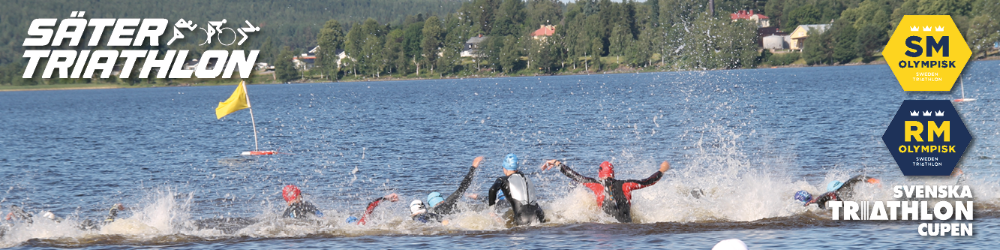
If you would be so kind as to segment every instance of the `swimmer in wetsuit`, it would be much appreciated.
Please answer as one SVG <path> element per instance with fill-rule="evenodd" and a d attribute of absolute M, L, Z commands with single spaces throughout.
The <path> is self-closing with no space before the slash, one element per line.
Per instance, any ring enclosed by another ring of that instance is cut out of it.
<path fill-rule="evenodd" d="M 595 179 L 583 176 L 574 171 L 562 163 L 556 160 L 549 160 L 542 167 L 543 171 L 558 166 L 561 172 L 575 181 L 582 184 L 593 191 L 596 197 L 597 205 L 601 207 L 604 212 L 615 217 L 619 222 L 628 223 L 632 223 L 631 208 L 631 192 L 640 189 L 653 185 L 661 178 L 664 172 L 668 170 L 670 166 L 667 161 L 662 162 L 659 170 L 649 177 L 642 180 L 620 180 L 614 179 L 614 174 L 613 165 L 605 160 L 600 166 L 599 175 L 599 179 Z"/>
<path fill-rule="evenodd" d="M 289 184 L 283 188 L 282 193 L 283 198 L 287 203 L 288 207 L 283 211 L 282 217 L 287 218 L 293 218 L 300 219 L 305 218 L 308 216 L 323 217 L 322 212 L 315 206 L 311 202 L 303 201 L 301 197 L 301 191 L 297 186 Z"/>
<path fill-rule="evenodd" d="M 419 200 L 413 200 L 410 205 L 411 217 L 412 220 L 424 223 L 433 222 L 437 222 L 441 223 L 445 225 L 449 224 L 449 221 L 444 219 L 440 214 L 435 213 L 427 211 L 427 208 L 423 201 Z"/>
<path fill-rule="evenodd" d="M 103 221 L 103 223 L 98 223 L 91 219 L 87 219 L 81 222 L 77 227 L 82 230 L 98 229 L 102 226 L 115 221 L 120 210 L 125 210 L 125 207 L 120 204 L 114 204 L 110 209 L 108 214 Z M 30 224 L 34 222 L 31 215 L 16 205 L 12 205 L 9 212 L 5 218 L 6 221 L 19 220 Z M 62 218 L 57 217 L 54 213 L 47 211 L 42 211 L 41 217 L 48 219 L 57 223 L 62 223 Z M 1 232 L 0 236 L 2 236 Z"/>
<path fill-rule="evenodd" d="M 873 184 L 877 184 L 881 183 L 878 179 L 869 177 L 863 174 L 851 178 L 845 182 L 835 181 L 828 183 L 827 192 L 815 197 L 803 190 L 799 191 L 795 194 L 795 199 L 804 202 L 804 207 L 814 203 L 821 209 L 826 209 L 826 203 L 829 201 L 851 200 L 855 194 L 854 190 L 858 185 L 864 183 Z"/>
<path fill-rule="evenodd" d="M 410 203 L 411 219 L 425 223 L 430 222 L 441 222 L 448 225 L 447 220 L 442 220 L 442 215 L 452 214 L 456 212 L 455 205 L 457 201 L 467 189 L 471 185 L 475 172 L 484 157 L 480 156 L 475 158 L 468 172 L 459 185 L 458 189 L 446 198 L 442 198 L 440 192 L 433 192 L 428 195 L 426 204 L 420 200 L 415 200 Z M 427 203 L 430 205 L 428 209 Z"/>
<path fill-rule="evenodd" d="M 537 204 L 535 198 L 535 190 L 533 187 L 533 183 L 518 170 L 517 156 L 513 154 L 508 154 L 503 163 L 503 171 L 506 176 L 497 178 L 490 190 L 487 198 L 491 212 L 495 211 L 495 206 L 497 202 L 497 195 L 500 190 L 511 205 L 512 217 L 514 225 L 527 225 L 533 222 L 545 222 L 545 217 L 544 212 Z"/>
<path fill-rule="evenodd" d="M 442 198 L 440 192 L 433 192 L 427 196 L 427 203 L 429 206 L 428 212 L 443 215 L 451 214 L 455 213 L 455 206 L 457 201 L 465 192 L 472 182 L 475 172 L 483 158 L 484 157 L 480 156 L 475 158 L 467 173 L 459 185 L 458 189 L 446 198 Z"/>
<path fill-rule="evenodd" d="M 303 200 L 302 201 L 300 189 L 294 185 L 288 185 L 283 188 L 282 193 L 284 200 L 288 203 L 288 207 L 283 212 L 282 217 L 287 218 L 294 218 L 299 219 L 306 218 L 310 216 L 317 217 L 323 217 L 322 212 L 311 203 Z M 365 211 L 360 219 L 351 215 L 347 220 L 348 223 L 356 223 L 359 225 L 365 225 L 368 217 L 380 203 L 381 201 L 388 200 L 392 202 L 398 201 L 398 195 L 394 193 L 383 197 L 380 197 L 369 203 Z"/>

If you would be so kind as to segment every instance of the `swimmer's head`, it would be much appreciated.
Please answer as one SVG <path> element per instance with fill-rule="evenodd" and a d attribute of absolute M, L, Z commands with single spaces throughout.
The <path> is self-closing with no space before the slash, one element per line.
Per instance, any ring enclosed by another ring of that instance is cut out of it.
<path fill-rule="evenodd" d="M 843 183 L 840 181 L 836 181 L 836 180 L 828 183 L 827 187 L 827 191 L 829 192 L 833 192 L 838 190 L 839 189 L 843 186 Z"/>
<path fill-rule="evenodd" d="M 435 207 L 436 205 L 444 200 L 439 192 L 431 192 L 427 197 L 427 204 L 431 207 Z"/>
<path fill-rule="evenodd" d="M 802 202 L 808 202 L 812 199 L 812 195 L 809 193 L 803 190 L 799 190 L 801 191 L 796 192 L 794 196 L 795 199 Z"/>
<path fill-rule="evenodd" d="M 514 154 L 508 154 L 505 158 L 502 164 L 503 168 L 504 169 L 510 171 L 516 171 L 518 168 L 518 159 L 516 155 Z"/>
<path fill-rule="evenodd" d="M 282 191 L 282 193 L 283 197 L 286 202 L 291 202 L 299 198 L 301 193 L 300 189 L 294 185 L 289 185 L 285 186 Z"/>
<path fill-rule="evenodd" d="M 606 161 L 605 161 L 600 164 L 599 175 L 599 179 L 614 178 L 614 171 L 613 166 L 610 162 Z"/>
<path fill-rule="evenodd" d="M 426 207 L 422 200 L 417 199 L 419 200 L 413 200 L 410 204 L 410 210 L 413 215 L 426 212 Z"/>

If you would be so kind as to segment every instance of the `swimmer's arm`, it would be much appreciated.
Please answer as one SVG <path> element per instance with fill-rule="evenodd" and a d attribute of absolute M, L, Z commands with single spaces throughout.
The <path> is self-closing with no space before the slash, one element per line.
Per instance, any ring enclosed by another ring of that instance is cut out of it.
<path fill-rule="evenodd" d="M 501 178 L 497 178 L 497 179 L 494 184 L 493 184 L 489 190 L 488 197 L 487 196 L 488 205 L 492 208 L 496 203 L 497 193 L 503 186 L 503 179 Z M 507 193 L 505 190 L 505 194 Z"/>
<path fill-rule="evenodd" d="M 470 185 L 473 179 L 478 164 L 477 160 L 472 167 L 471 166 L 468 172 L 460 184 L 457 190 L 447 197 L 442 203 L 440 207 L 448 206 L 455 203 L 465 192 Z"/>
<path fill-rule="evenodd" d="M 398 195 L 394 193 L 383 197 L 380 197 L 369 203 L 368 207 L 367 207 L 365 212 L 362 217 L 358 222 L 358 225 L 365 225 L 367 218 L 380 203 L 381 201 L 388 200 L 392 202 L 394 202 L 398 201 Z"/>
<path fill-rule="evenodd" d="M 645 179 L 641 180 L 628 180 L 623 188 L 630 190 L 641 189 L 653 185 L 660 180 L 665 172 L 669 170 L 670 166 L 669 162 L 665 161 L 660 165 L 660 169 L 649 177 Z"/>
<path fill-rule="evenodd" d="M 562 173 L 573 180 L 580 183 L 597 183 L 597 180 L 596 180 L 592 178 L 586 177 L 578 173 L 571 169 L 563 163 L 556 161 L 556 163 Z"/>

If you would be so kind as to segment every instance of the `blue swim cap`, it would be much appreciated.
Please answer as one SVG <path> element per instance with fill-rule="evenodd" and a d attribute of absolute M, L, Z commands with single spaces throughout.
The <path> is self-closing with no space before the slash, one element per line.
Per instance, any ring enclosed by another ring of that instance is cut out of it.
<path fill-rule="evenodd" d="M 802 202 L 807 202 L 811 200 L 812 198 L 811 194 L 808 193 L 808 192 L 800 190 L 801 191 L 796 192 L 794 196 L 795 199 Z"/>
<path fill-rule="evenodd" d="M 833 192 L 837 190 L 843 186 L 843 183 L 839 181 L 830 181 L 832 182 L 828 183 L 827 190 L 829 192 Z"/>
<path fill-rule="evenodd" d="M 357 217 L 353 216 L 349 216 L 348 218 L 347 216 L 346 222 L 350 224 L 356 223 L 356 222 L 360 220 Z"/>
<path fill-rule="evenodd" d="M 514 154 L 508 154 L 505 158 L 502 165 L 504 169 L 511 171 L 514 171 L 518 169 L 518 159 L 516 155 Z"/>
<path fill-rule="evenodd" d="M 427 202 L 430 207 L 435 207 L 436 205 L 444 200 L 439 192 L 431 192 L 427 197 Z"/>

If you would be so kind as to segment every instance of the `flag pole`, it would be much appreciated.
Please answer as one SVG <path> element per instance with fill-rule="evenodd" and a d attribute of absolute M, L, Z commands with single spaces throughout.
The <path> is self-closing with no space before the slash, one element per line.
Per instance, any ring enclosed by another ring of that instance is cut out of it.
<path fill-rule="evenodd" d="M 252 111 L 252 106 L 250 103 L 246 89 L 245 85 L 243 81 L 240 82 L 242 83 L 240 83 L 244 89 L 244 94 L 247 101 L 247 105 L 250 113 L 253 126 L 255 145 L 255 151 L 259 151 L 258 143 L 257 138 L 257 134 L 256 130 L 254 117 Z"/>

